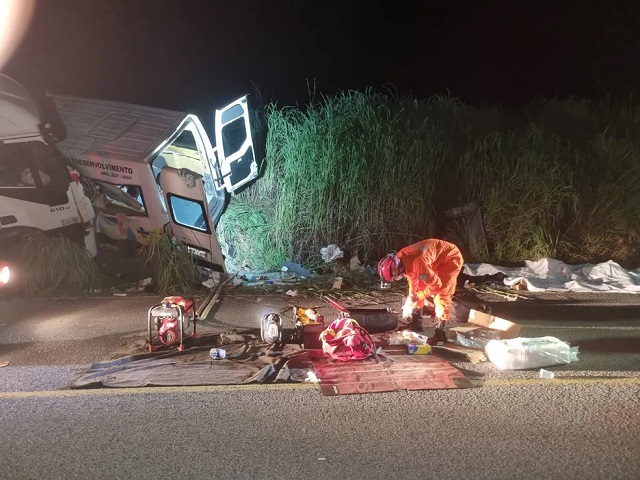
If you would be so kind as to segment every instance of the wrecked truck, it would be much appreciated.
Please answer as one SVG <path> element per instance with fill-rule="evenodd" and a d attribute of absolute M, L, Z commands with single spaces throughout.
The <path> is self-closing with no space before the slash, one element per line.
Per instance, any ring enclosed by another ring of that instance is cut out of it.
<path fill-rule="evenodd" d="M 59 124 L 54 127 L 24 87 L 8 77 L 0 75 L 0 246 L 19 245 L 26 231 L 60 232 L 72 238 L 79 238 L 93 256 L 97 255 L 96 234 L 107 240 L 146 244 L 154 233 L 167 232 L 185 245 L 198 264 L 217 271 L 225 272 L 224 258 L 214 230 L 225 207 L 228 194 L 232 194 L 258 176 L 246 95 L 215 111 L 214 146 L 197 116 L 185 113 L 112 101 L 53 95 L 48 97 Z"/>
<path fill-rule="evenodd" d="M 86 247 L 92 257 L 97 254 L 93 224 L 95 217 L 94 210 L 79 181 L 78 171 L 70 167 L 57 145 L 64 136 L 64 130 L 56 119 L 46 114 L 44 106 L 36 101 L 23 86 L 7 76 L 0 74 L 0 253 L 7 261 L 19 255 L 25 235 L 35 232 L 60 233 Z"/>
<path fill-rule="evenodd" d="M 136 242 L 144 245 L 153 234 L 167 229 L 184 245 L 200 265 L 221 272 L 226 271 L 222 252 L 214 229 L 225 207 L 227 191 L 230 195 L 259 175 L 255 157 L 246 95 L 215 111 L 215 147 L 197 116 L 185 113 L 112 101 L 52 95 L 57 111 L 68 130 L 66 137 L 58 146 L 83 178 L 96 213 L 96 232 L 112 240 Z"/>

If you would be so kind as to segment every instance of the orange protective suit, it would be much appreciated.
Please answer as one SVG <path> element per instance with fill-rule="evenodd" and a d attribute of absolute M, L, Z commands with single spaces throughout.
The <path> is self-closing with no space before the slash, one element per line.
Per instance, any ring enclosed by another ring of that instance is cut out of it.
<path fill-rule="evenodd" d="M 447 322 L 450 318 L 451 300 L 452 296 L 455 292 L 457 279 L 464 261 L 459 249 L 456 245 L 439 239 L 426 239 L 403 248 L 398 252 L 397 256 L 405 270 L 405 275 L 409 284 L 409 294 L 414 304 L 414 308 L 422 308 L 427 298 L 433 295 L 436 308 L 436 316 Z"/>

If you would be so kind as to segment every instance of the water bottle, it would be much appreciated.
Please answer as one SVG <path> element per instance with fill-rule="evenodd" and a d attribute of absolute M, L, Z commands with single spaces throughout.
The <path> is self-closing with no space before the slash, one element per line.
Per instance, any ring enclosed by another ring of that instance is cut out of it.
<path fill-rule="evenodd" d="M 226 358 L 226 350 L 221 348 L 212 348 L 210 351 L 210 357 L 215 360 L 219 359 L 223 359 Z"/>

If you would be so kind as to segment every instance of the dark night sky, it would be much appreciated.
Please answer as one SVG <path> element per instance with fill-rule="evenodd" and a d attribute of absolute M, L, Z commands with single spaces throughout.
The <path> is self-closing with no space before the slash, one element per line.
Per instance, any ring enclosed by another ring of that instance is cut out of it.
<path fill-rule="evenodd" d="M 469 103 L 485 102 L 514 105 L 536 96 L 599 96 L 606 93 L 627 94 L 640 83 L 640 2 L 582 1 L 550 1 L 401 1 L 133 0 L 40 0 L 27 36 L 4 71 L 30 87 L 41 86 L 55 92 L 112 99 L 190 111 L 208 120 L 214 106 L 245 93 L 254 93 L 256 84 L 266 100 L 276 99 L 280 105 L 308 100 L 306 79 L 314 79 L 320 92 L 393 84 L 400 93 L 413 93 L 421 97 L 448 91 Z"/>

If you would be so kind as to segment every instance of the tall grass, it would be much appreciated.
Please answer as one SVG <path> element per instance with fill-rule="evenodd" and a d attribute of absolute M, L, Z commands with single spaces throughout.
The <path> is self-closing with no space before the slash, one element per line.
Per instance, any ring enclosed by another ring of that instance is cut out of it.
<path fill-rule="evenodd" d="M 253 187 L 241 195 L 239 201 L 247 208 L 268 205 L 269 237 L 276 252 L 271 258 L 310 262 L 320 259 L 320 248 L 330 243 L 340 244 L 342 248 L 366 258 L 415 240 L 431 232 L 434 224 L 434 195 L 436 178 L 449 150 L 449 144 L 429 115 L 424 103 L 367 91 L 363 92 L 345 92 L 332 97 L 325 97 L 317 104 L 307 109 L 269 107 L 267 114 L 266 158 L 262 177 Z M 223 232 L 233 221 L 234 209 L 230 209 L 220 222 Z M 256 229 L 262 238 L 263 224 Z"/>
<path fill-rule="evenodd" d="M 321 247 L 333 242 L 364 260 L 374 261 L 386 252 L 433 234 L 459 242 L 468 261 L 515 262 L 549 256 L 571 261 L 597 261 L 610 258 L 630 264 L 639 260 L 640 220 L 637 210 L 640 199 L 640 115 L 632 102 L 537 99 L 518 111 L 470 106 L 449 96 L 436 96 L 423 100 L 371 91 L 349 91 L 321 99 L 305 108 L 266 106 L 265 156 L 260 179 L 232 201 L 219 226 L 229 256 L 234 256 L 234 267 L 275 268 L 285 259 L 309 263 L 319 262 Z M 476 202 L 482 210 L 486 235 L 486 248 L 470 253 L 461 224 L 444 218 L 445 210 L 469 202 Z"/>
<path fill-rule="evenodd" d="M 151 272 L 156 283 L 158 292 L 171 295 L 192 293 L 197 285 L 197 269 L 185 247 L 181 243 L 171 240 L 167 233 L 151 235 L 146 252 L 146 263 Z"/>
<path fill-rule="evenodd" d="M 577 209 L 577 194 L 571 182 L 572 174 L 571 165 L 566 161 L 565 153 L 555 138 L 545 139 L 539 130 L 531 126 L 523 132 L 510 131 L 503 134 L 495 132 L 471 145 L 459 160 L 457 176 L 459 184 L 461 202 L 478 202 L 482 207 L 487 242 L 489 246 L 485 260 L 500 262 L 515 262 L 533 258 L 556 257 L 567 240 L 568 231 L 563 227 Z"/>
<path fill-rule="evenodd" d="M 91 288 L 98 288 L 100 282 L 98 268 L 85 248 L 60 235 L 54 236 L 46 236 L 42 234 L 31 234 L 26 236 L 22 248 L 19 274 L 21 286 L 28 297 L 56 295 L 65 296 L 87 293 Z"/>

